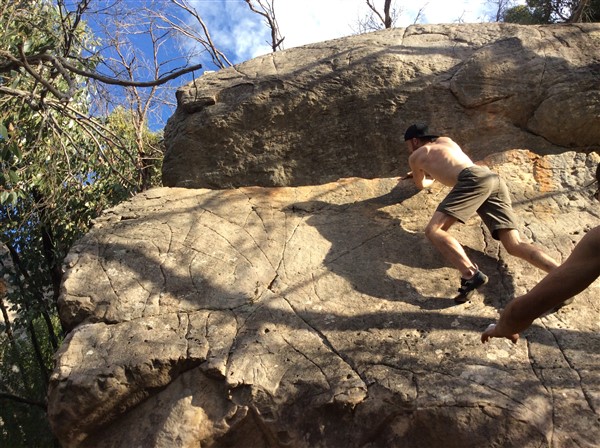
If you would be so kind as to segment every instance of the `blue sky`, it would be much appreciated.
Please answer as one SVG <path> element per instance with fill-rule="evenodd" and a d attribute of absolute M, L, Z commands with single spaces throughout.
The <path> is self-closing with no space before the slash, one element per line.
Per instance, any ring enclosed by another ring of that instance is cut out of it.
<path fill-rule="evenodd" d="M 370 12 L 365 0 L 274 0 L 274 6 L 281 33 L 285 38 L 283 47 L 287 49 L 311 43 L 320 42 L 358 33 L 358 21 L 365 18 Z M 199 14 L 209 30 L 216 47 L 225 54 L 232 63 L 239 63 L 270 52 L 270 31 L 263 18 L 250 10 L 245 0 L 186 0 Z M 408 4 L 403 0 L 393 2 L 399 11 L 396 27 L 404 27 L 414 23 L 417 14 L 421 11 L 418 23 L 447 23 L 487 21 L 493 8 L 490 4 L 493 0 L 425 0 Z M 161 48 L 161 60 L 177 60 L 162 68 L 163 72 L 183 62 L 176 59 L 196 44 L 189 40 L 185 42 L 170 39 Z M 174 12 L 180 17 L 187 17 L 190 23 L 196 23 L 174 6 L 171 0 L 121 0 L 123 5 L 136 8 L 154 2 L 152 8 L 167 12 Z M 167 96 L 172 106 L 161 105 L 158 114 L 151 119 L 150 127 L 158 131 L 174 110 L 175 90 Z M 171 88 L 186 84 L 206 70 L 218 69 L 205 54 L 193 62 L 203 64 L 203 69 L 171 82 Z M 129 37 L 142 52 L 147 52 L 148 44 L 142 36 L 130 35 Z M 114 0 L 95 0 L 93 6 L 111 5 Z M 382 7 L 385 0 L 373 0 L 376 6 Z M 524 3 L 524 0 L 513 0 L 513 3 Z M 117 89 L 112 90 L 118 95 Z"/>

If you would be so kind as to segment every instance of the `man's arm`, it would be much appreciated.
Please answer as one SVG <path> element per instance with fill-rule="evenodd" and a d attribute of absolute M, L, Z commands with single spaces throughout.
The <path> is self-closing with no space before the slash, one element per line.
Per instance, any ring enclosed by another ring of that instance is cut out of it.
<path fill-rule="evenodd" d="M 516 343 L 519 337 L 519 333 L 529 327 L 534 320 L 553 308 L 587 288 L 594 280 L 600 276 L 600 225 L 587 233 L 575 247 L 568 259 L 560 266 L 548 274 L 530 291 L 524 295 L 513 299 L 502 312 L 497 324 L 489 326 L 483 333 L 481 337 L 483 343 L 494 337 L 505 337 Z"/>
<path fill-rule="evenodd" d="M 411 169 L 411 173 L 414 183 L 419 190 L 425 189 L 430 187 L 434 182 L 434 179 L 426 176 L 426 172 L 420 167 L 420 153 L 414 152 L 409 158 L 408 162 Z"/>

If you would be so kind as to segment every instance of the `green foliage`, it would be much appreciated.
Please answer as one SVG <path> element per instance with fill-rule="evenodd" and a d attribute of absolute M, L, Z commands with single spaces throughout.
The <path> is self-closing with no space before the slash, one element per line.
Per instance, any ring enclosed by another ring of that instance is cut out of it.
<path fill-rule="evenodd" d="M 583 10 L 582 15 L 582 22 L 600 22 L 600 0 L 590 0 L 588 7 Z"/>
<path fill-rule="evenodd" d="M 18 336 L 11 341 L 4 333 L 0 338 L 0 377 L 2 381 L 2 392 L 7 393 L 15 397 L 27 398 L 28 402 L 23 402 L 11 399 L 3 399 L 0 408 L 0 445 L 8 447 L 50 447 L 55 444 L 45 414 L 45 382 L 40 380 L 44 375 L 36 358 L 31 341 L 26 331 L 19 331 Z M 51 363 L 52 352 L 47 344 L 44 354 L 46 362 Z M 40 335 L 44 333 L 44 324 L 38 321 L 33 324 Z"/>
<path fill-rule="evenodd" d="M 123 152 L 127 154 L 137 154 L 137 157 L 129 158 L 129 161 L 135 161 L 126 170 L 137 174 L 135 182 L 138 186 L 144 189 L 161 184 L 161 175 L 163 151 L 163 146 L 162 133 L 155 132 L 151 132 L 147 126 L 140 126 L 136 123 L 137 118 L 131 111 L 119 106 L 114 109 L 107 119 L 107 125 L 115 134 L 120 136 L 122 143 Z"/>
<path fill-rule="evenodd" d="M 538 24 L 530 9 L 524 5 L 519 5 L 514 7 L 507 10 L 504 14 L 504 22 L 512 23 L 516 23 L 525 25 L 534 24 Z"/>
<path fill-rule="evenodd" d="M 98 42 L 84 23 L 75 21 L 71 13 L 46 0 L 5 2 L 0 8 L 0 174 L 0 241 L 11 249 L 12 264 L 0 263 L 0 279 L 4 278 L 11 287 L 7 298 L 17 312 L 14 321 L 0 323 L 0 411 L 0 446 L 51 446 L 53 438 L 45 418 L 45 396 L 49 373 L 52 368 L 52 356 L 62 338 L 56 305 L 62 273 L 62 262 L 72 244 L 88 230 L 91 222 L 102 210 L 120 202 L 135 193 L 160 183 L 161 135 L 150 131 L 132 111 L 119 108 L 107 117 L 91 117 L 93 94 L 85 77 L 74 73 L 61 73 L 57 57 L 67 58 L 75 67 L 92 69 L 99 60 L 89 51 Z"/>
<path fill-rule="evenodd" d="M 518 5 L 507 10 L 504 14 L 504 22 L 524 24 L 544 24 L 570 22 L 596 22 L 600 21 L 600 0 L 590 0 L 587 2 L 580 0 L 527 0 L 525 5 Z"/>

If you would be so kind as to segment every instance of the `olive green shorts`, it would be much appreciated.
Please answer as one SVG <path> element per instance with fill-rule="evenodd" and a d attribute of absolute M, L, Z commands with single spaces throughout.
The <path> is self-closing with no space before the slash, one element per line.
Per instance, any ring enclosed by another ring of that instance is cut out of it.
<path fill-rule="evenodd" d="M 476 212 L 490 231 L 494 239 L 499 239 L 497 231 L 503 229 L 517 229 L 517 224 L 511 203 L 510 194 L 504 181 L 496 174 L 485 167 L 475 165 L 462 170 L 459 174 L 457 183 L 436 209 L 441 212 L 451 216 L 464 223 Z"/>

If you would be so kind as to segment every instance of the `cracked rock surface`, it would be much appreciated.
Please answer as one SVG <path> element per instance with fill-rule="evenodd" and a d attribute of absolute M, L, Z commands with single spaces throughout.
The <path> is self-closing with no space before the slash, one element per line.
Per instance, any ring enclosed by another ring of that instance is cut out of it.
<path fill-rule="evenodd" d="M 427 120 L 432 130 L 450 136 L 476 159 L 515 148 L 529 148 L 540 154 L 600 149 L 600 23 L 545 25 L 536 26 L 501 23 L 476 24 L 415 25 L 342 38 L 272 53 L 216 72 L 206 73 L 177 92 L 178 107 L 165 128 L 166 149 L 163 167 L 163 185 L 172 187 L 227 188 L 252 185 L 269 186 L 317 185 L 348 177 L 383 178 L 402 175 L 409 169 L 402 153 L 404 129 L 415 122 Z"/>
<path fill-rule="evenodd" d="M 318 186 L 269 188 L 251 187 L 224 190 L 161 188 L 146 192 L 104 213 L 68 256 L 60 304 L 61 318 L 70 331 L 58 353 L 49 391 L 49 418 L 64 447 L 193 447 L 204 446 L 270 447 L 281 446 L 304 447 L 594 447 L 600 439 L 600 280 L 578 296 L 573 304 L 536 321 L 517 344 L 495 339 L 483 346 L 478 337 L 510 299 L 534 286 L 544 273 L 505 253 L 476 217 L 452 230 L 490 280 L 467 304 L 453 305 L 458 276 L 423 237 L 423 228 L 448 189 L 440 185 L 419 193 L 409 180 L 349 178 Z M 541 156 L 525 150 L 514 150 L 488 156 L 482 161 L 508 181 L 523 237 L 545 248 L 553 256 L 563 261 L 587 230 L 600 224 L 600 204 L 592 202 L 590 183 L 600 155 L 571 152 Z"/>

